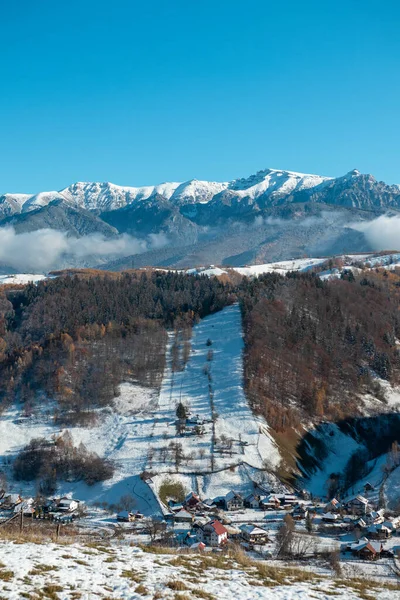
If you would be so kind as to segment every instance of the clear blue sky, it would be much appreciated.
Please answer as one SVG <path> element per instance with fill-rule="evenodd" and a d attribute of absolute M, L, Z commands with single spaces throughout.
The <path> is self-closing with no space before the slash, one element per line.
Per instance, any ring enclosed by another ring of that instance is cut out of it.
<path fill-rule="evenodd" d="M 125 186 L 192 179 L 224 180 L 247 175 L 266 167 L 287 169 L 336 176 L 355 168 L 391 183 L 400 183 L 400 7 L 398 1 L 342 0 L 295 1 L 239 0 L 71 0 L 65 1 L 41 0 L 2 1 L 0 9 L 0 193 L 60 189 L 75 181 L 111 181 Z"/>

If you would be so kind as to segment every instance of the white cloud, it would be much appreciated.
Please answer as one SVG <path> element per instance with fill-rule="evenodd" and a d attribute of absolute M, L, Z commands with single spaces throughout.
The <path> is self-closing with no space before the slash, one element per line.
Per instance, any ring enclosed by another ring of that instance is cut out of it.
<path fill-rule="evenodd" d="M 110 259 L 142 253 L 153 248 L 161 248 L 169 242 L 164 234 L 152 234 L 145 240 L 139 240 L 126 234 L 113 238 L 106 238 L 100 234 L 93 234 L 79 238 L 73 237 L 68 237 L 66 233 L 51 229 L 43 229 L 31 232 L 17 234 L 12 227 L 0 228 L 0 262 L 5 264 L 19 271 L 44 272 L 57 267 L 63 259 L 70 258 L 74 261 L 94 260 L 103 258 Z"/>
<path fill-rule="evenodd" d="M 371 221 L 351 224 L 348 226 L 352 229 L 362 232 L 370 243 L 374 250 L 400 250 L 400 215 L 393 216 L 383 215 Z"/>

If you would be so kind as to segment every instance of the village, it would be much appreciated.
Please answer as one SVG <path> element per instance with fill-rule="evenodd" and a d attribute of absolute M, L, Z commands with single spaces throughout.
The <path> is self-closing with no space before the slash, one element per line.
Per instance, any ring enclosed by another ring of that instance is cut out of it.
<path fill-rule="evenodd" d="M 357 495 L 341 502 L 334 498 L 326 503 L 314 501 L 304 491 L 300 494 L 267 492 L 257 487 L 254 492 L 244 497 L 233 490 L 224 495 L 213 498 L 202 498 L 192 490 L 181 503 L 171 500 L 164 506 L 162 516 L 146 517 L 138 511 L 125 509 L 111 515 L 110 511 L 86 506 L 80 500 L 66 497 L 47 499 L 22 498 L 19 494 L 3 494 L 0 500 L 0 526 L 14 522 L 20 524 L 39 520 L 57 524 L 59 528 L 72 522 L 79 528 L 95 530 L 99 527 L 120 530 L 133 541 L 139 544 L 155 545 L 196 552 L 224 552 L 235 546 L 264 559 L 280 559 L 307 560 L 335 552 L 340 560 L 352 559 L 363 561 L 391 560 L 395 566 L 400 554 L 400 516 L 384 509 L 379 509 L 363 495 Z M 289 543 L 281 544 L 282 528 Z"/>

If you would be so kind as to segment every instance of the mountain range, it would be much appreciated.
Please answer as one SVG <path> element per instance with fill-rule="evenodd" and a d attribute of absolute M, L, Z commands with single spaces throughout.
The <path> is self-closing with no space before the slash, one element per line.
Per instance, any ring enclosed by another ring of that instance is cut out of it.
<path fill-rule="evenodd" d="M 209 263 L 240 265 L 286 259 L 299 256 L 375 250 L 363 233 L 353 228 L 351 224 L 371 220 L 385 213 L 397 214 L 400 209 L 400 186 L 377 181 L 373 176 L 354 170 L 341 177 L 333 178 L 272 169 L 266 169 L 246 178 L 221 183 L 193 180 L 182 183 L 173 182 L 143 187 L 123 187 L 110 183 L 78 182 L 60 191 L 41 192 L 35 195 L 6 193 L 0 197 L 0 228 L 12 226 L 17 234 L 50 228 L 75 237 L 97 234 L 110 240 L 125 234 L 146 242 L 140 246 L 140 253 L 125 256 L 124 250 L 114 256 L 79 257 L 83 266 L 99 266 L 115 269 L 148 265 L 169 266 L 190 266 Z M 68 266 L 68 257 L 64 257 L 59 266 Z M 155 236 L 161 236 L 163 243 L 154 243 Z"/>

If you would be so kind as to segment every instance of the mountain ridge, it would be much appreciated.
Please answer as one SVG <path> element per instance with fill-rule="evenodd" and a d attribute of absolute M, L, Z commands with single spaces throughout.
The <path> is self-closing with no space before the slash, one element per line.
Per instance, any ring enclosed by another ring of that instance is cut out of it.
<path fill-rule="evenodd" d="M 265 169 L 244 178 L 239 178 L 226 182 L 221 182 L 193 179 L 183 182 L 165 182 L 161 184 L 135 187 L 118 185 L 110 182 L 77 182 L 58 191 L 40 192 L 32 195 L 7 193 L 0 196 L 0 215 L 8 216 L 20 212 L 26 212 L 46 205 L 54 200 L 61 199 L 78 207 L 90 210 L 105 211 L 116 210 L 140 201 L 148 200 L 155 196 L 161 196 L 180 207 L 192 204 L 208 204 L 212 202 L 224 203 L 233 199 L 240 201 L 246 199 L 252 203 L 261 198 L 266 203 L 272 205 L 289 201 L 297 201 L 297 195 L 302 194 L 303 198 L 308 197 L 313 201 L 327 201 L 321 197 L 327 190 L 331 192 L 333 188 L 358 185 L 368 192 L 376 187 L 385 197 L 386 203 L 391 204 L 396 197 L 396 205 L 400 206 L 400 186 L 387 184 L 377 181 L 371 174 L 362 174 L 355 169 L 340 177 L 332 177 L 275 169 Z M 360 202 L 353 199 L 347 205 L 360 208 Z"/>

